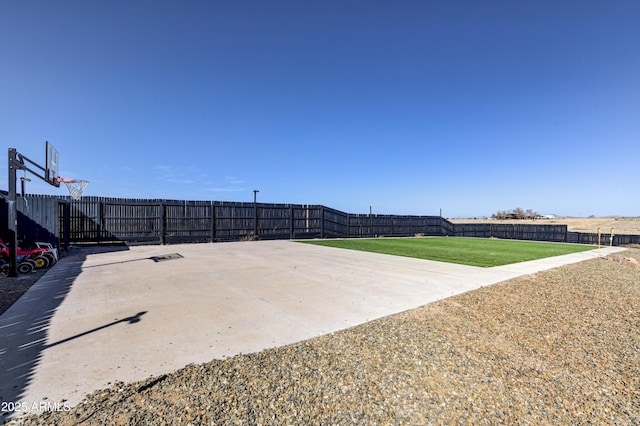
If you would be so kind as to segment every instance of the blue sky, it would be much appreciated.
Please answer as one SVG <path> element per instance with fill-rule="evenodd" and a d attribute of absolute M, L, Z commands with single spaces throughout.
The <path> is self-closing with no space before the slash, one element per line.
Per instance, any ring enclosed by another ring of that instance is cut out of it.
<path fill-rule="evenodd" d="M 354 213 L 374 213 L 439 214 L 449 217 L 485 216 L 518 207 L 569 216 L 640 215 L 640 3 L 633 1 L 277 1 L 117 1 L 5 1 L 0 2 L 0 139 L 5 147 L 0 166 L 0 188 L 7 189 L 6 148 L 12 147 L 33 160 L 44 163 L 44 141 L 49 140 L 60 153 L 60 176 L 90 180 L 86 195 L 141 198 L 252 201 L 255 188 L 260 202 L 320 204 Z M 30 193 L 66 194 L 33 177 L 27 188 Z"/>

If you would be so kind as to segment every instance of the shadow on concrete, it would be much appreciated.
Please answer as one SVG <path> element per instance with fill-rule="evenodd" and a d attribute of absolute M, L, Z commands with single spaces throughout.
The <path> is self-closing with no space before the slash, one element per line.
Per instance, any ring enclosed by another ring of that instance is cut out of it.
<path fill-rule="evenodd" d="M 100 264 L 88 266 L 83 267 L 83 269 L 93 268 L 113 265 L 117 264 L 121 264 L 146 260 L 151 260 L 157 263 L 166 261 L 180 259 L 184 257 L 178 253 L 171 253 L 171 254 L 141 258 L 119 261 Z"/>
<path fill-rule="evenodd" d="M 128 322 L 129 324 L 133 324 L 139 322 L 141 316 L 147 313 L 147 311 L 142 311 L 133 316 L 114 321 L 112 322 L 75 335 L 53 343 L 46 345 L 45 349 L 53 347 L 70 341 L 110 327 L 118 324 Z"/>
<path fill-rule="evenodd" d="M 101 252 L 128 250 L 128 247 L 105 247 L 74 249 L 61 259 L 0 317 L 0 402 L 13 403 L 20 401 L 32 380 L 45 349 L 65 342 L 61 341 L 47 346 L 48 330 L 54 315 L 70 291 L 73 284 L 82 271 L 82 266 L 88 255 Z M 12 411 L 0 411 L 0 423 L 6 421 L 16 413 Z M 128 321 L 132 323 L 137 322 L 144 311 L 132 317 L 126 318 L 118 322 Z M 67 341 L 81 336 L 77 335 L 65 340 Z M 82 334 L 98 331 L 94 329 Z M 98 329 L 113 325 L 109 324 Z"/>

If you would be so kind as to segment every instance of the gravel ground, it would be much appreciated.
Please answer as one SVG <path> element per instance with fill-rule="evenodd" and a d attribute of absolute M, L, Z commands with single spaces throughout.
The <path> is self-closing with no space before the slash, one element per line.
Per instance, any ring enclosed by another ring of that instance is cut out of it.
<path fill-rule="evenodd" d="M 44 268 L 39 270 L 35 270 L 33 273 L 26 275 L 18 274 L 18 277 L 8 277 L 3 274 L 0 274 L 0 316 L 32 286 L 46 271 Z"/>
<path fill-rule="evenodd" d="M 70 411 L 53 411 L 21 420 L 24 425 L 133 424 L 324 424 L 507 424 L 530 425 L 583 424 L 640 425 L 640 267 L 640 249 L 631 249 L 620 254 L 566 266 L 501 283 L 335 333 L 288 346 L 196 365 L 137 383 L 114 383 L 110 388 L 94 392 Z"/>

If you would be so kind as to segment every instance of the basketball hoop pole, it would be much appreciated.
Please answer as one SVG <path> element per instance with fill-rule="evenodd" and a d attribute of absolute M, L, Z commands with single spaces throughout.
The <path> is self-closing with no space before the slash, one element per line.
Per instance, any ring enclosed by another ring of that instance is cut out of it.
<path fill-rule="evenodd" d="M 8 224 L 7 222 L 9 249 L 9 277 L 17 277 L 17 209 L 15 204 L 16 202 L 16 190 L 17 172 L 18 166 L 24 166 L 17 159 L 18 154 L 15 148 L 9 148 L 8 155 L 8 180 L 9 184 L 8 203 Z"/>
<path fill-rule="evenodd" d="M 41 166 L 21 154 L 14 148 L 8 148 L 8 182 L 9 190 L 7 203 L 8 207 L 7 224 L 9 248 L 9 277 L 17 277 L 17 244 L 18 246 L 17 235 L 18 231 L 17 226 L 17 208 L 16 204 L 17 192 L 17 170 L 22 170 L 27 171 L 47 182 L 52 183 L 46 179 L 47 170 Z M 42 175 L 25 165 L 25 161 L 31 165 L 41 170 L 44 174 Z"/>

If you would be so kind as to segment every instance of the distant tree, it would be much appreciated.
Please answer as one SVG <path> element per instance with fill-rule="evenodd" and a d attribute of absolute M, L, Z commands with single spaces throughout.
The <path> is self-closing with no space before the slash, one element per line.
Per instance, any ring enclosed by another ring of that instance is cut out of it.
<path fill-rule="evenodd" d="M 519 207 L 509 211 L 501 210 L 493 214 L 492 214 L 491 218 L 499 220 L 510 219 L 534 219 L 540 216 L 538 213 L 531 209 L 525 210 Z"/>
<path fill-rule="evenodd" d="M 501 210 L 495 213 L 491 216 L 493 219 L 500 220 L 506 219 L 509 213 L 508 212 L 504 210 Z"/>
<path fill-rule="evenodd" d="M 541 215 L 537 212 L 531 209 L 527 209 L 526 213 L 527 213 L 528 218 L 531 219 L 539 218 Z"/>
<path fill-rule="evenodd" d="M 514 218 L 519 219 L 525 219 L 526 217 L 526 213 L 522 208 L 518 207 L 517 208 L 513 210 L 513 214 Z"/>

